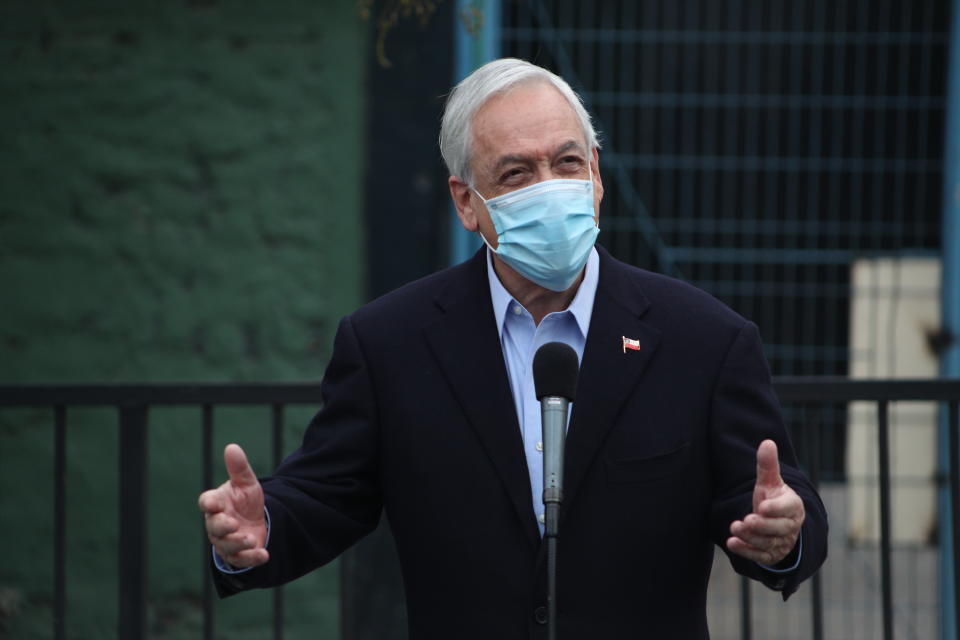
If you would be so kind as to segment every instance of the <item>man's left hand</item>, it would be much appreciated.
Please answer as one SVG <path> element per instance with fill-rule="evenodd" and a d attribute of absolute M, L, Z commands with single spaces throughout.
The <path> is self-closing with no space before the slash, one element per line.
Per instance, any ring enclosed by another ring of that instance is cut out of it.
<path fill-rule="evenodd" d="M 726 543 L 730 551 L 766 566 L 773 566 L 785 559 L 796 545 L 805 516 L 803 501 L 794 490 L 784 483 L 780 475 L 777 447 L 773 440 L 763 440 L 757 451 L 757 479 L 753 494 L 753 512 L 742 519 L 733 522 L 730 527 L 731 536 Z"/>

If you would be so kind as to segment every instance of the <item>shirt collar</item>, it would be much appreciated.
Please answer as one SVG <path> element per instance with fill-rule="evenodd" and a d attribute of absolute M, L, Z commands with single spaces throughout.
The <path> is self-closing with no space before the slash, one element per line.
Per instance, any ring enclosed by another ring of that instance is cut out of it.
<path fill-rule="evenodd" d="M 599 279 L 599 256 L 595 246 L 591 251 L 586 264 L 584 277 L 574 298 L 567 309 L 573 315 L 584 338 L 587 336 L 596 292 Z M 503 286 L 493 267 L 492 252 L 487 248 L 487 272 L 496 324 L 502 336 L 505 317 L 511 303 L 515 302 L 520 305 Z"/>

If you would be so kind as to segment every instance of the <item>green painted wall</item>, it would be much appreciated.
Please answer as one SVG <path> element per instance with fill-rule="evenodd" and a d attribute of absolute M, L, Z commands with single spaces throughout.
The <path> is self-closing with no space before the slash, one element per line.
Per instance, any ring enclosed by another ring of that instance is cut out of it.
<path fill-rule="evenodd" d="M 0 4 L 0 314 L 0 381 L 319 380 L 338 319 L 361 302 L 363 251 L 361 194 L 366 26 L 357 16 L 354 0 L 253 2 L 204 0 L 7 2 Z M 0 638 L 49 637 L 52 569 L 52 431 L 49 411 L 0 411 L 0 549 Z M 149 558 L 152 638 L 197 637 L 202 536 L 195 501 L 200 488 L 199 410 L 167 409 L 151 413 Z M 114 411 L 71 410 L 68 437 L 68 627 L 72 638 L 116 636 L 117 430 Z M 288 637 L 334 638 L 338 622 L 336 567 L 328 567 L 288 588 Z M 270 471 L 268 409 L 217 411 L 216 447 L 233 440 L 245 445 L 258 472 Z M 266 592 L 240 596 L 217 604 L 217 633 L 234 638 L 264 638 L 270 597 Z M 286 450 L 295 446 L 313 407 L 291 412 L 287 421 Z"/>

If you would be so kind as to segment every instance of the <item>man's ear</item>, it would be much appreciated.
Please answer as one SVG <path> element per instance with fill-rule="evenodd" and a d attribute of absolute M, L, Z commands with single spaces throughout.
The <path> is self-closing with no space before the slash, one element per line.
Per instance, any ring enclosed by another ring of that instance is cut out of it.
<path fill-rule="evenodd" d="M 478 217 L 473 205 L 472 190 L 467 183 L 454 176 L 449 176 L 448 182 L 451 197 L 462 225 L 468 232 L 476 232 L 479 228 Z"/>
<path fill-rule="evenodd" d="M 591 173 L 594 184 L 594 190 L 597 208 L 602 200 L 604 193 L 600 169 L 598 149 L 595 146 L 592 151 Z"/>

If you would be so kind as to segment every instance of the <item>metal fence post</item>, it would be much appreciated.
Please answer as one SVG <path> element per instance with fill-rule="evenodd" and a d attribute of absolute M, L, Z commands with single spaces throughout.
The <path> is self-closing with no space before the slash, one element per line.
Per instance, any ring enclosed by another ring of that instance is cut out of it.
<path fill-rule="evenodd" d="M 953 561 L 953 602 L 943 602 L 942 607 L 945 618 L 952 605 L 954 613 L 960 609 L 960 555 L 958 551 L 960 547 L 960 402 L 954 401 L 949 404 L 948 413 L 949 447 L 950 445 L 949 458 L 950 469 L 949 478 L 950 504 L 950 520 L 952 527 L 952 537 L 948 540 L 941 541 L 941 545 L 950 545 L 950 554 L 941 552 L 942 556 L 951 556 Z"/>
<path fill-rule="evenodd" d="M 881 581 L 883 613 L 883 640 L 893 640 L 893 609 L 891 565 L 890 461 L 889 442 L 889 404 L 887 400 L 878 402 L 878 426 L 880 505 L 881 551 Z"/>
<path fill-rule="evenodd" d="M 501 25 L 500 0 L 483 0 L 479 1 L 457 0 L 454 10 L 454 23 L 453 27 L 455 44 L 454 83 L 458 83 L 476 69 L 500 55 L 500 29 Z M 449 230 L 449 263 L 456 264 L 465 260 L 481 245 L 477 235 L 466 230 L 461 226 L 457 217 L 455 207 L 451 204 L 451 220 Z"/>
<path fill-rule="evenodd" d="M 213 405 L 205 403 L 202 407 L 202 420 L 201 443 L 202 454 L 201 471 L 201 492 L 213 488 L 213 471 L 212 467 L 213 453 Z M 202 587 L 203 613 L 203 640 L 213 640 L 214 630 L 213 583 L 208 571 L 204 571 L 202 575 L 203 583 Z M 211 561 L 211 544 L 207 537 L 205 524 L 201 524 L 202 536 L 202 566 L 208 566 Z"/>
<path fill-rule="evenodd" d="M 146 634 L 147 602 L 147 491 L 147 405 L 142 405 L 120 406 L 120 455 L 119 468 L 120 484 L 119 491 L 120 505 L 119 584 L 119 637 L 128 640 L 144 638 Z"/>
<path fill-rule="evenodd" d="M 941 374 L 950 377 L 960 376 L 960 272 L 960 0 L 953 0 L 952 5 L 952 24 L 948 62 L 947 95 L 945 114 L 942 238 L 942 330 L 945 336 L 953 336 L 953 342 L 941 355 Z M 950 518 L 942 517 L 939 524 L 940 556 L 940 593 L 942 605 L 941 624 L 941 638 L 945 640 L 959 637 L 960 627 L 957 620 L 958 610 L 953 604 L 958 597 L 954 583 L 960 576 L 954 576 L 954 554 L 958 552 L 946 542 L 954 538 Z M 940 467 L 942 472 L 952 471 L 946 451 L 949 438 L 944 416 L 939 435 Z M 940 512 L 945 513 L 955 499 L 950 497 L 948 487 L 941 488 L 938 501 Z"/>
<path fill-rule="evenodd" d="M 279 466 L 283 459 L 283 424 L 284 408 L 282 404 L 273 404 L 271 412 L 272 417 L 271 424 L 273 467 Z M 282 586 L 273 588 L 273 640 L 284 640 L 284 591 Z"/>
<path fill-rule="evenodd" d="M 63 640 L 66 636 L 66 621 L 65 617 L 66 603 L 66 436 L 66 408 L 62 405 L 55 405 L 54 461 L 54 598 L 53 633 L 55 640 Z"/>
<path fill-rule="evenodd" d="M 821 445 L 820 428 L 820 411 L 807 408 L 805 414 L 806 418 L 805 427 L 809 449 L 808 458 L 809 478 L 815 489 L 820 490 L 820 472 L 821 462 L 820 449 Z M 812 624 L 813 640 L 823 640 L 824 635 L 823 624 L 823 599 L 821 574 L 819 570 L 811 577 L 812 603 Z"/>
<path fill-rule="evenodd" d="M 751 590 L 750 579 L 744 576 L 740 576 L 741 622 L 741 640 L 752 640 L 752 623 L 751 600 Z"/>

